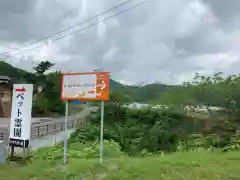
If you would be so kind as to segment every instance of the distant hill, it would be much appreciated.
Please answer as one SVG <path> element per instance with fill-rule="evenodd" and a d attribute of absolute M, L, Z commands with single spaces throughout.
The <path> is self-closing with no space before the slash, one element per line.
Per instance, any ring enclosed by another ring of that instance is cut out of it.
<path fill-rule="evenodd" d="M 160 94 L 165 92 L 172 88 L 176 87 L 178 86 L 174 86 L 161 84 L 156 83 L 143 86 L 133 86 L 125 85 L 111 79 L 110 82 L 110 89 L 113 93 L 117 91 L 131 95 L 135 101 L 142 102 L 148 102 L 154 100 L 159 97 Z M 21 69 L 14 67 L 11 65 L 3 61 L 0 61 L 0 75 L 5 75 L 15 79 L 19 79 L 27 81 L 31 81 L 31 76 L 34 74 L 25 71 Z"/>
<path fill-rule="evenodd" d="M 27 74 L 29 73 L 21 69 L 19 69 L 3 61 L 0 61 L 0 75 L 5 75 L 11 77 L 22 77 L 26 75 Z"/>
<path fill-rule="evenodd" d="M 159 98 L 160 94 L 161 94 L 173 88 L 178 87 L 178 86 L 171 85 L 157 84 L 159 83 L 150 84 L 143 86 L 132 86 L 124 85 L 113 80 L 112 81 L 111 79 L 110 84 L 111 91 L 118 91 L 131 95 L 135 101 L 142 102 L 149 102 L 155 100 L 157 99 L 155 98 Z"/>

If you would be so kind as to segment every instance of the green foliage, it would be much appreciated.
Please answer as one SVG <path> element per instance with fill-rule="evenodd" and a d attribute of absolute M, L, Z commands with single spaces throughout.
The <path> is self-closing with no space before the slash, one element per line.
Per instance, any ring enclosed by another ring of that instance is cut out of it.
<path fill-rule="evenodd" d="M 50 111 L 49 114 L 52 111 L 56 112 L 61 113 L 64 105 L 60 101 L 60 72 L 46 73 L 54 64 L 48 61 L 44 61 L 40 62 L 37 66 L 33 67 L 35 71 L 34 73 L 30 73 L 20 69 L 14 67 L 9 64 L 4 62 L 5 61 L 0 61 L 0 73 L 3 75 L 7 75 L 14 79 L 18 78 L 16 82 L 21 80 L 30 83 L 34 83 L 36 92 L 38 86 L 42 86 L 45 92 L 40 96 L 44 99 L 37 98 L 37 102 L 34 102 L 34 106 L 33 111 L 37 113 L 42 113 L 45 111 Z M 154 84 L 143 86 L 129 86 L 121 84 L 113 80 L 110 80 L 111 99 L 120 104 L 126 103 L 130 103 L 134 101 L 143 102 L 150 102 L 156 99 L 160 93 L 166 92 L 168 90 L 172 88 L 176 88 L 178 86 L 170 86 L 159 84 Z M 53 103 L 44 109 L 41 105 L 48 102 Z M 98 105 L 98 102 L 94 103 Z"/>
<path fill-rule="evenodd" d="M 201 148 L 204 149 L 212 149 L 219 148 L 224 150 L 225 148 L 230 149 L 236 149 L 239 147 L 237 139 L 236 131 L 240 126 L 232 126 L 233 124 L 227 124 L 224 122 L 217 121 L 213 123 L 209 121 L 201 121 L 187 116 L 181 111 L 176 111 L 176 109 L 155 110 L 150 108 L 142 109 L 129 109 L 121 107 L 120 108 L 119 114 L 115 114 L 117 106 L 109 105 L 105 106 L 105 113 L 106 111 L 104 122 L 104 139 L 109 140 L 113 140 L 121 146 L 122 151 L 130 155 L 140 155 L 165 151 L 166 152 L 187 151 Z M 71 141 L 77 141 L 84 143 L 95 141 L 99 139 L 100 129 L 100 112 L 98 112 L 96 116 L 89 120 L 85 127 L 77 130 L 71 137 Z"/>
<path fill-rule="evenodd" d="M 97 140 L 91 143 L 82 143 L 78 141 L 70 141 L 68 149 L 68 155 L 67 153 L 68 158 L 77 158 L 86 159 L 99 158 L 100 150 L 100 144 Z M 62 150 L 63 148 L 63 144 L 58 144 L 60 145 L 50 148 L 44 148 L 34 152 L 33 159 L 38 160 L 36 159 L 51 160 L 49 161 L 56 160 L 62 160 L 63 158 L 63 154 Z M 119 144 L 111 140 L 110 141 L 106 140 L 104 140 L 104 157 L 107 158 L 112 158 L 120 156 L 124 154 L 121 152 Z"/>
<path fill-rule="evenodd" d="M 43 76 L 45 72 L 49 70 L 53 65 L 54 67 L 54 63 L 52 63 L 49 61 L 41 61 L 38 65 L 33 68 L 34 69 L 37 76 Z"/>
<path fill-rule="evenodd" d="M 20 79 L 26 75 L 27 73 L 26 71 L 16 68 L 7 63 L 3 61 L 0 61 L 0 74 L 3 75 L 11 77 L 15 77 Z"/>
<path fill-rule="evenodd" d="M 236 134 L 232 135 L 230 135 L 226 133 L 220 135 L 214 134 L 205 135 L 199 134 L 195 134 L 191 135 L 187 138 L 184 140 L 179 142 L 178 147 L 178 151 L 195 151 L 199 149 L 209 149 L 207 150 L 221 149 L 221 151 L 225 152 L 229 151 L 240 150 L 240 136 Z"/>
<path fill-rule="evenodd" d="M 131 103 L 133 102 L 133 98 L 128 94 L 125 94 L 121 92 L 115 91 L 117 92 L 114 92 L 110 93 L 110 101 L 114 104 L 118 106 L 120 106 L 126 103 L 127 105 L 127 103 Z"/>
<path fill-rule="evenodd" d="M 229 139 L 228 139 L 229 141 L 227 145 L 223 148 L 222 147 L 222 151 L 226 152 L 231 151 L 233 151 L 240 150 L 240 133 L 236 133 L 236 134 Z"/>
<path fill-rule="evenodd" d="M 55 112 L 59 114 L 63 114 L 64 112 L 64 104 L 60 99 L 61 87 L 60 89 L 61 79 L 61 73 L 59 72 L 54 72 L 46 75 L 45 75 L 43 79 L 42 76 L 38 76 L 36 77 L 40 78 L 39 83 L 42 87 L 43 85 L 43 92 L 42 92 L 38 95 L 36 100 L 34 103 L 35 111 L 39 113 L 42 113 L 47 114 Z"/>
<path fill-rule="evenodd" d="M 199 106 L 206 106 L 211 116 L 213 112 L 210 107 L 213 106 L 221 107 L 221 112 L 227 115 L 231 118 L 238 118 L 240 114 L 240 97 L 239 93 L 240 89 L 240 75 L 236 75 L 225 77 L 222 76 L 222 73 L 217 73 L 212 76 L 201 76 L 197 73 L 193 81 L 194 82 L 185 83 L 180 87 L 172 90 L 161 95 L 162 102 L 169 105 L 180 106 L 178 105 L 184 106 L 188 105 Z"/>
<path fill-rule="evenodd" d="M 105 165 L 99 165 L 99 159 L 69 158 L 69 162 L 67 166 L 62 166 L 62 160 L 52 160 L 52 161 L 40 159 L 34 160 L 30 163 L 26 165 L 19 165 L 11 163 L 3 164 L 0 165 L 0 180 L 47 180 L 92 180 L 96 179 L 113 180 L 160 180 L 158 179 L 165 180 L 218 180 L 222 179 L 227 180 L 236 180 L 240 179 L 239 166 L 239 152 L 230 152 L 226 153 L 214 152 L 211 153 L 204 151 L 198 152 L 190 152 L 176 153 L 169 155 L 156 155 L 148 157 L 136 157 L 132 158 L 127 156 L 123 156 L 111 159 L 104 159 L 103 164 Z"/>
<path fill-rule="evenodd" d="M 34 73 L 30 73 L 20 69 L 18 69 L 2 61 L 0 63 L 0 71 L 2 75 L 6 75 L 10 77 L 11 77 L 11 79 L 15 80 L 14 83 L 21 83 L 21 81 L 25 81 L 28 83 L 33 83 L 34 85 L 34 90 L 36 94 L 38 86 L 42 86 L 43 88 L 43 92 L 39 93 L 33 103 L 33 115 L 48 115 L 52 113 L 56 113 L 60 114 L 64 113 L 64 105 L 62 101 L 60 99 L 60 89 L 61 73 L 59 72 L 54 72 L 46 74 L 43 74 L 51 68 L 54 64 L 48 61 L 43 61 L 41 62 L 35 67 L 34 68 L 36 72 Z"/>
<path fill-rule="evenodd" d="M 34 109 L 34 113 L 43 114 L 44 114 L 48 113 L 50 108 L 51 108 L 51 103 L 50 105 L 51 100 L 47 98 L 44 94 L 45 93 L 41 93 L 36 99 L 36 100 L 33 105 Z"/>
<path fill-rule="evenodd" d="M 171 111 L 157 111 L 149 109 L 139 110 L 133 110 L 120 107 L 119 118 L 116 118 L 116 114 L 112 113 L 105 114 L 104 125 L 104 139 L 109 140 L 113 140 L 119 143 L 121 147 L 122 151 L 130 155 L 135 155 L 140 154 L 143 150 L 147 150 L 148 152 L 167 151 L 176 152 L 177 144 L 180 140 L 185 138 L 187 134 L 192 132 L 191 126 L 193 126 L 194 121 L 187 117 L 177 112 Z M 100 117 L 98 112 L 97 117 L 90 120 L 87 125 L 83 128 L 78 129 L 73 135 L 71 139 L 73 141 L 79 141 L 83 143 L 85 142 L 92 141 L 99 139 L 100 127 L 99 121 Z M 113 109 L 117 107 L 109 105 L 105 107 L 105 112 L 115 112 Z"/>
<path fill-rule="evenodd" d="M 121 84 L 113 80 L 111 80 L 110 83 L 110 88 L 112 92 L 118 92 L 123 94 L 127 94 L 132 97 L 133 100 L 139 102 L 144 102 L 149 103 L 155 101 L 157 97 L 163 93 L 167 92 L 168 90 L 177 88 L 179 86 L 168 85 L 160 84 L 156 83 L 143 86 L 130 86 Z"/>

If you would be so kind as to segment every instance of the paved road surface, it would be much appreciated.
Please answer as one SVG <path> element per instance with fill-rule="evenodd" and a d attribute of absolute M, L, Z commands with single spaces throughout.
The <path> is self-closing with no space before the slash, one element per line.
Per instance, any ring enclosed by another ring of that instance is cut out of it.
<path fill-rule="evenodd" d="M 48 118 L 44 117 L 43 118 L 39 117 L 37 118 L 32 118 L 32 125 L 45 124 L 49 123 L 54 122 L 54 123 L 59 122 L 59 123 L 64 121 L 65 117 Z M 73 120 L 77 118 L 85 117 L 90 113 L 90 109 L 89 107 L 85 107 L 79 114 L 74 115 L 70 115 L 68 118 L 69 121 Z M 10 120 L 10 118 L 0 118 L 0 128 L 8 128 Z"/>
<path fill-rule="evenodd" d="M 60 117 L 58 118 L 33 118 L 32 121 L 32 138 L 29 146 L 30 150 L 36 150 L 40 148 L 53 146 L 60 142 L 64 140 L 65 136 L 65 132 L 60 130 L 58 128 L 53 131 L 50 130 L 47 134 L 44 127 L 41 131 L 41 127 L 43 127 L 54 125 L 56 128 L 58 124 L 62 126 L 64 123 L 65 118 L 64 117 Z M 82 123 L 90 113 L 91 111 L 90 107 L 85 107 L 79 114 L 69 116 L 68 118 L 69 122 L 79 122 L 79 118 Z M 1 123 L 0 134 L 1 130 L 5 130 L 6 133 L 8 130 L 8 123 L 9 119 L 5 118 Z M 43 130 L 43 136 L 36 136 L 36 134 L 34 134 L 34 128 L 39 128 L 41 134 Z M 75 133 L 75 127 L 77 126 L 70 126 L 69 130 L 68 131 L 68 138 L 74 131 Z M 22 153 L 22 149 L 20 148 L 15 148 L 15 152 L 18 153 Z M 5 139 L 5 143 L 7 142 L 8 134 L 4 134 L 6 135 Z M 8 151 L 8 146 L 6 146 L 6 150 Z"/>
<path fill-rule="evenodd" d="M 54 133 L 55 132 L 57 133 L 61 131 L 59 128 L 61 124 L 61 129 L 64 124 L 65 117 L 59 117 L 57 118 L 32 118 L 32 137 L 33 136 L 35 137 L 36 135 L 36 130 L 41 131 L 37 133 L 39 133 L 42 134 L 42 131 L 45 131 L 43 134 L 45 135 L 47 134 L 45 129 L 47 129 L 44 127 L 48 126 L 49 128 L 53 128 L 54 125 L 55 127 Z M 74 121 L 85 119 L 85 117 L 89 115 L 90 113 L 90 109 L 87 105 L 79 114 L 69 116 L 68 118 L 68 122 L 72 122 L 73 126 L 74 125 Z M 0 133 L 4 132 L 5 133 L 7 134 L 9 125 L 10 118 L 1 118 L 0 121 Z M 74 126 L 70 127 L 73 128 L 74 128 Z M 35 132 L 33 132 L 34 129 L 35 131 Z M 6 138 L 5 136 L 4 140 Z M 34 133 L 35 133 L 34 135 L 33 134 Z"/>
<path fill-rule="evenodd" d="M 64 141 L 65 137 L 65 132 L 58 132 L 57 134 L 45 136 L 35 139 L 32 139 L 30 142 L 29 149 L 30 151 L 35 150 L 46 147 L 50 147 L 54 146 L 59 143 L 63 141 Z M 71 134 L 75 132 L 75 129 L 69 129 L 68 132 L 68 136 L 69 138 Z M 17 153 L 21 153 L 24 151 L 20 148 L 15 148 L 15 152 Z"/>

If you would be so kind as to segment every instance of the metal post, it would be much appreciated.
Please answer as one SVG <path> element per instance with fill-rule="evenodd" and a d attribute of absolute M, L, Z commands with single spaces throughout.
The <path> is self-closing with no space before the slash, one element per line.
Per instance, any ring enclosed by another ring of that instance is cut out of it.
<path fill-rule="evenodd" d="M 68 126 L 67 128 L 68 122 L 68 100 L 66 100 L 65 105 L 65 132 L 64 147 L 64 165 L 68 164 L 67 163 L 67 147 L 68 143 L 67 145 L 68 141 Z"/>
<path fill-rule="evenodd" d="M 101 119 L 100 134 L 100 164 L 102 164 L 103 158 L 104 144 L 103 140 L 104 142 L 103 136 L 104 138 L 104 102 L 102 99 L 101 104 Z M 103 72 L 103 68 L 101 68 L 102 73 Z"/>
<path fill-rule="evenodd" d="M 101 125 L 100 129 L 101 127 L 100 134 L 100 164 L 102 164 L 103 158 L 103 150 L 104 146 L 103 141 L 103 135 L 104 131 L 103 133 L 104 129 L 104 102 L 102 99 L 101 104 Z"/>
<path fill-rule="evenodd" d="M 10 147 L 10 159 L 14 159 L 13 158 L 15 154 L 14 150 L 14 146 L 12 144 Z"/>
<path fill-rule="evenodd" d="M 23 160 L 27 159 L 26 158 L 26 151 L 25 144 L 24 142 L 23 153 Z"/>

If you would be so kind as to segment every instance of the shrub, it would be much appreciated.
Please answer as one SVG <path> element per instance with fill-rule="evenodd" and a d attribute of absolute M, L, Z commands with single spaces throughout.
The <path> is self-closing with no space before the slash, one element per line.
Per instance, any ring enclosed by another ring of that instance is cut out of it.
<path fill-rule="evenodd" d="M 100 153 L 100 144 L 97 140 L 95 142 L 84 144 L 77 142 L 73 143 L 69 142 L 68 157 L 71 158 L 80 158 L 85 159 L 98 158 Z M 35 152 L 33 157 L 34 159 L 53 160 L 59 160 L 63 158 L 63 144 L 59 144 L 58 146 L 50 148 L 45 148 L 41 149 L 36 152 Z M 110 141 L 104 140 L 104 154 L 103 154 L 105 158 L 116 157 L 123 155 L 122 151 L 121 153 L 121 148 L 119 144 L 113 141 Z"/>
<path fill-rule="evenodd" d="M 106 105 L 105 111 L 104 128 L 104 139 L 117 142 L 120 146 L 122 151 L 130 155 L 138 155 L 144 152 L 150 153 L 163 152 L 174 152 L 179 150 L 184 151 L 199 149 L 213 149 L 218 148 L 223 149 L 227 147 L 227 149 L 234 149 L 239 148 L 237 138 L 231 133 L 223 131 L 213 132 L 210 130 L 206 133 L 205 131 L 206 125 L 211 128 L 207 121 L 199 120 L 185 116 L 185 114 L 178 110 L 172 109 L 159 110 L 147 108 L 143 109 L 136 109 L 118 108 L 118 116 L 115 120 L 114 110 L 114 106 Z M 100 132 L 100 112 L 98 112 L 94 118 L 90 119 L 85 127 L 77 130 L 71 137 L 71 141 L 83 143 L 98 141 Z M 214 124 L 213 128 L 216 128 Z"/>
<path fill-rule="evenodd" d="M 149 152 L 166 151 L 172 152 L 177 150 L 178 142 L 186 137 L 190 130 L 189 126 L 193 125 L 193 121 L 179 112 L 168 110 L 155 110 L 147 108 L 145 109 L 134 109 L 120 108 L 119 111 L 118 118 L 114 119 L 115 116 L 109 112 L 114 112 L 114 106 L 107 106 L 105 110 L 106 114 L 105 113 L 104 126 L 104 139 L 109 140 L 113 140 L 117 142 L 121 146 L 121 150 L 130 155 L 136 155 L 143 151 L 144 149 Z M 95 141 L 99 139 L 100 129 L 100 117 L 98 112 L 96 117 L 89 120 L 89 123 L 83 128 L 77 130 L 71 137 L 71 141 L 77 141 L 82 143 L 86 143 L 89 141 Z"/>

